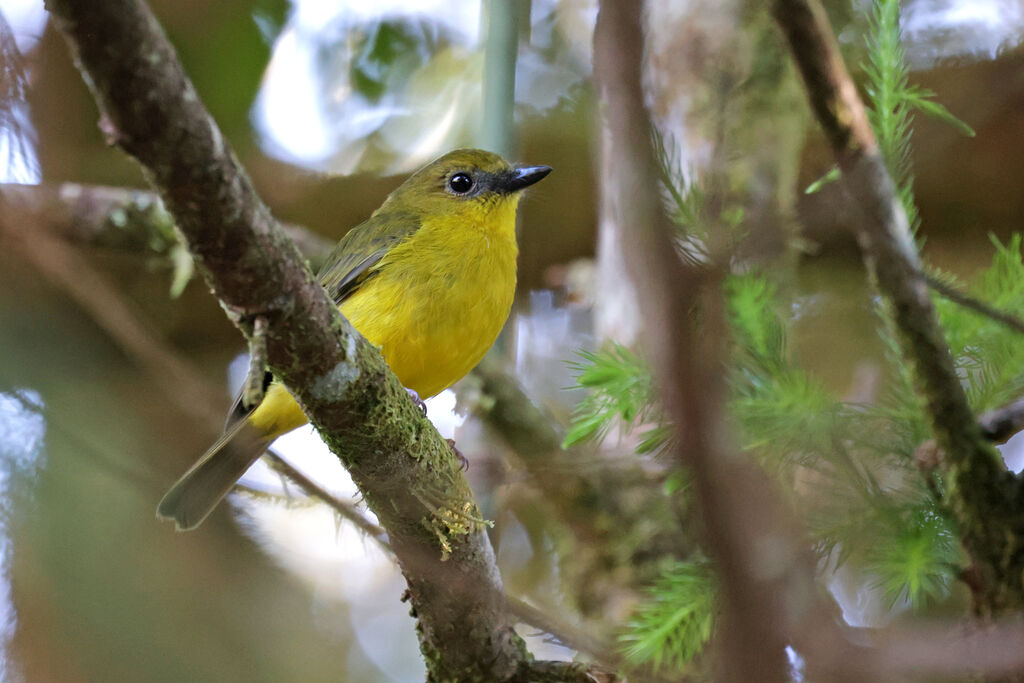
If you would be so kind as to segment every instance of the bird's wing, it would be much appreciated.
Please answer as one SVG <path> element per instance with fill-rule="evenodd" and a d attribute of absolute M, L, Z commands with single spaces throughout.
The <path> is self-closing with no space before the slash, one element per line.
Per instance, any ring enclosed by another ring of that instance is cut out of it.
<path fill-rule="evenodd" d="M 376 214 L 363 223 L 349 231 L 338 243 L 326 260 L 318 275 L 319 280 L 338 306 L 370 277 L 377 272 L 376 266 L 391 248 L 408 238 L 420 227 L 420 220 L 412 213 L 390 211 Z"/>
<path fill-rule="evenodd" d="M 391 248 L 413 234 L 421 224 L 413 213 L 389 211 L 375 214 L 348 232 L 337 244 L 322 266 L 317 277 L 335 303 L 339 305 L 377 272 L 374 268 Z M 244 388 L 238 392 L 228 413 L 224 431 L 230 430 L 238 421 L 246 418 L 256 406 L 244 406 L 242 399 Z M 263 380 L 264 390 L 268 388 L 273 379 L 271 372 L 266 372 Z"/>

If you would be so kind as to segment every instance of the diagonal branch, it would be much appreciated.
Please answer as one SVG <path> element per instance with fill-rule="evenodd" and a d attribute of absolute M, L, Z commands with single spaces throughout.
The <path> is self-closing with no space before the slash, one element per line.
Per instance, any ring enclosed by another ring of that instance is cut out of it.
<path fill-rule="evenodd" d="M 419 620 L 418 632 L 431 679 L 506 680 L 528 667 L 526 653 L 514 632 L 493 555 L 469 488 L 444 441 L 414 406 L 377 351 L 342 318 L 260 199 L 184 72 L 150 9 L 137 0 L 49 0 L 47 4 L 102 112 L 99 125 L 109 140 L 134 157 L 161 197 L 207 281 L 231 319 L 248 335 L 255 316 L 269 320 L 267 345 L 269 366 L 293 391 L 314 424 L 351 474 L 387 532 L 409 586 L 409 596 Z"/>
<path fill-rule="evenodd" d="M 5 222 L 4 217 L 17 214 L 49 229 L 69 241 L 135 252 L 166 252 L 179 243 L 172 218 L 163 206 L 158 194 L 150 190 L 71 183 L 31 185 L 0 183 L 0 223 Z M 282 228 L 316 269 L 334 244 L 302 226 L 283 224 Z"/>
<path fill-rule="evenodd" d="M 960 528 L 964 544 L 981 578 L 974 593 L 975 610 L 991 616 L 1024 606 L 1024 526 L 1021 519 L 1017 480 L 1007 472 L 994 448 L 985 441 L 968 403 L 934 310 L 905 213 L 883 161 L 856 88 L 843 63 L 823 9 L 816 0 L 775 0 L 772 13 L 786 38 L 804 80 L 809 100 L 842 171 L 842 180 L 860 213 L 855 228 L 862 255 L 887 304 L 900 339 L 904 361 L 910 365 L 936 439 L 946 455 L 940 462 L 945 484 L 944 500 Z"/>
<path fill-rule="evenodd" d="M 1024 320 L 1008 312 L 997 308 L 964 292 L 960 289 L 937 278 L 926 274 L 924 279 L 930 288 L 949 301 L 999 323 L 1019 333 L 1024 334 Z"/>

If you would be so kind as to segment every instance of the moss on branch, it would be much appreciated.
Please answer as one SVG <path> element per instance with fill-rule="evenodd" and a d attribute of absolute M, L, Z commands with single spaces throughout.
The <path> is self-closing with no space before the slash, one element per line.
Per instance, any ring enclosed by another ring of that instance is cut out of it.
<path fill-rule="evenodd" d="M 342 318 L 260 198 L 183 71 L 172 48 L 149 8 L 137 0 L 49 0 L 47 4 L 100 108 L 100 126 L 109 141 L 133 156 L 162 200 L 206 280 L 231 319 L 249 336 L 255 316 L 266 318 L 268 366 L 291 388 L 309 417 L 348 469 L 386 531 L 405 575 L 431 680 L 510 680 L 529 663 L 527 654 L 513 630 L 491 547 L 478 523 L 465 523 L 479 518 L 471 493 L 448 446 L 414 406 L 377 351 Z M 430 510 L 420 500 L 435 500 Z"/>

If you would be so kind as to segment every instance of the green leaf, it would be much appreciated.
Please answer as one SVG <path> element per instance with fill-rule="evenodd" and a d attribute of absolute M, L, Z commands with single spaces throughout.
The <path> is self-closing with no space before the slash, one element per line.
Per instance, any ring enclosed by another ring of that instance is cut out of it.
<path fill-rule="evenodd" d="M 679 492 L 684 492 L 688 490 L 690 486 L 690 477 L 686 471 L 680 469 L 671 472 L 664 482 L 663 490 L 666 495 L 672 495 Z"/>
<path fill-rule="evenodd" d="M 808 185 L 804 192 L 804 193 L 808 195 L 816 193 L 823 187 L 826 185 L 836 181 L 840 178 L 840 171 L 838 166 L 833 166 L 831 169 L 815 181 Z"/>
<path fill-rule="evenodd" d="M 194 261 L 191 254 L 183 244 L 176 242 L 172 247 L 169 253 L 172 266 L 172 280 L 170 288 L 170 296 L 172 299 L 177 298 L 181 295 L 194 274 Z"/>

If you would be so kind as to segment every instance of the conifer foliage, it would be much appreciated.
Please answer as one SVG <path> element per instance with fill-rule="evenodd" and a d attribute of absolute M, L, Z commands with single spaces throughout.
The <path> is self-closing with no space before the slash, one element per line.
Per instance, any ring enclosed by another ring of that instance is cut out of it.
<path fill-rule="evenodd" d="M 880 589 L 889 605 L 918 609 L 947 598 L 964 561 L 953 522 L 939 506 L 943 483 L 935 472 L 921 467 L 922 450 L 932 436 L 906 369 L 902 365 L 885 309 L 878 304 L 878 333 L 886 350 L 881 393 L 867 404 L 846 401 L 795 361 L 788 339 L 799 304 L 775 287 L 769 273 L 734 268 L 725 285 L 732 344 L 729 367 L 729 415 L 736 444 L 778 478 L 808 529 L 819 555 L 823 584 L 840 564 L 855 566 L 866 588 Z M 915 111 L 937 118 L 972 136 L 974 131 L 933 100 L 934 93 L 911 84 L 901 41 L 898 0 L 874 0 L 870 10 L 862 76 L 870 107 L 869 118 L 913 229 L 920 223 L 914 202 L 910 144 Z M 620 635 L 626 661 L 664 671 L 691 673 L 712 634 L 716 611 L 714 567 L 699 555 L 675 565 L 655 583 Z M 581 353 L 574 366 L 586 397 L 578 406 L 565 445 L 604 439 L 612 432 L 628 436 L 637 455 L 654 458 L 671 437 L 649 368 L 638 353 L 613 343 L 598 351 Z M 1024 344 L 1017 332 L 948 301 L 935 298 L 940 319 L 973 408 L 978 412 L 995 408 L 1024 393 Z M 662 139 L 656 139 L 668 214 L 679 227 L 681 257 L 696 264 L 708 261 L 706 243 L 709 226 L 742 228 L 742 214 L 708 216 L 710 203 L 698 183 L 686 181 Z M 1024 315 L 1024 267 L 1021 236 L 1015 236 L 1005 245 L 994 239 L 994 261 L 970 284 L 971 295 L 1014 314 Z M 835 168 L 807 189 L 811 193 L 840 175 Z M 686 496 L 686 486 L 666 486 L 666 495 Z M 930 276 L 962 286 L 951 277 L 929 268 Z M 686 481 L 684 472 L 669 481 Z"/>

